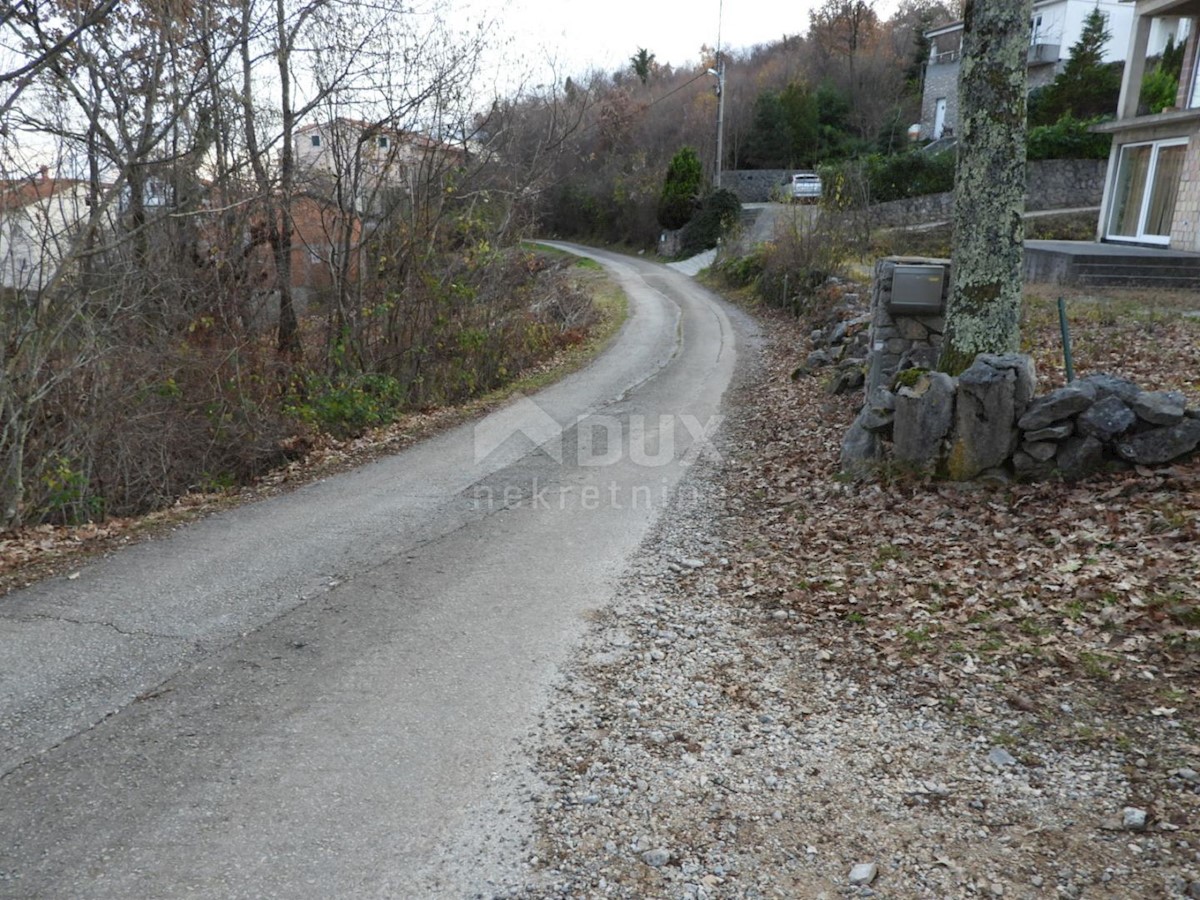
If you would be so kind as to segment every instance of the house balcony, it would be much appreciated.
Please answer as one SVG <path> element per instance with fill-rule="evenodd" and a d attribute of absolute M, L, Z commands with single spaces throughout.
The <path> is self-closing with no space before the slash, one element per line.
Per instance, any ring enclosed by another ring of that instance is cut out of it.
<path fill-rule="evenodd" d="M 1056 64 L 1061 57 L 1061 45 L 1056 43 L 1035 43 L 1030 45 L 1027 56 L 1027 65 L 1037 65 Z"/>

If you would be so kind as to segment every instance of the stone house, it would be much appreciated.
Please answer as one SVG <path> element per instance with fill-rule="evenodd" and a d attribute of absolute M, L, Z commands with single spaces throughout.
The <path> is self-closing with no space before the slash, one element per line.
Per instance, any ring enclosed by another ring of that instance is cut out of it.
<path fill-rule="evenodd" d="M 1078 42 L 1088 15 L 1098 8 L 1107 18 L 1107 26 L 1110 36 L 1104 50 L 1104 62 L 1123 61 L 1129 43 L 1134 15 L 1131 4 L 1122 0 L 1035 0 L 1032 9 L 1028 58 L 1028 85 L 1031 90 L 1051 83 L 1069 58 L 1071 49 Z M 957 90 L 963 35 L 963 22 L 958 21 L 924 32 L 932 47 L 926 67 L 923 87 L 920 139 L 933 140 L 952 135 L 957 126 L 958 114 Z M 1150 32 L 1146 51 L 1152 56 L 1161 54 L 1170 41 L 1184 41 L 1188 26 L 1187 20 L 1176 16 L 1162 16 L 1157 19 Z"/>
<path fill-rule="evenodd" d="M 1095 131 L 1112 134 L 1113 140 L 1098 227 L 1099 240 L 1168 248 L 1173 250 L 1200 252 L 1200 55 L 1197 45 L 1200 34 L 1195 21 L 1200 18 L 1200 0 L 1137 0 L 1116 120 L 1096 126 Z M 1139 90 L 1148 58 L 1153 56 L 1153 37 L 1163 21 L 1177 20 L 1189 16 L 1193 27 L 1186 43 L 1182 72 L 1175 106 L 1155 115 L 1139 115 Z"/>

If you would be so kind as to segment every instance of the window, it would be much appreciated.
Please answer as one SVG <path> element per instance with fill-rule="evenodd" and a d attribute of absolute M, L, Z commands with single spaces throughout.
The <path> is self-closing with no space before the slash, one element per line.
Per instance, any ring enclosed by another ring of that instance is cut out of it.
<path fill-rule="evenodd" d="M 1031 25 L 1030 42 L 1031 46 L 1039 43 L 1039 36 L 1043 22 L 1043 17 L 1040 13 L 1035 15 L 1031 19 Z"/>
<path fill-rule="evenodd" d="M 1188 109 L 1200 108 L 1200 44 L 1198 44 L 1197 49 L 1191 70 L 1191 86 L 1188 96 Z"/>
<path fill-rule="evenodd" d="M 313 147 L 321 147 L 321 139 L 319 134 L 313 134 L 310 138 L 310 145 Z"/>
<path fill-rule="evenodd" d="M 387 136 L 380 136 L 378 139 L 378 147 L 381 149 L 387 149 L 389 144 Z"/>
<path fill-rule="evenodd" d="M 1168 245 L 1187 143 L 1186 139 L 1168 140 L 1127 145 L 1121 149 L 1106 236 L 1111 239 Z"/>

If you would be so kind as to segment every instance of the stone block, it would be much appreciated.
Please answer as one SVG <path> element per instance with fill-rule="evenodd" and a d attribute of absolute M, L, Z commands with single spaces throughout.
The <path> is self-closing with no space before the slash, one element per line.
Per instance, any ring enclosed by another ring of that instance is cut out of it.
<path fill-rule="evenodd" d="M 980 358 L 992 368 L 1003 371 L 1010 370 L 1016 374 L 1015 392 L 1014 396 L 1016 416 L 1021 416 L 1035 395 L 1036 389 L 1036 371 L 1033 358 L 1029 355 L 1012 353 L 1013 354 L 981 354 Z"/>
<path fill-rule="evenodd" d="M 805 366 L 811 369 L 832 365 L 833 360 L 829 353 L 824 350 L 815 350 L 809 354 L 805 362 Z"/>
<path fill-rule="evenodd" d="M 1022 443 L 1021 448 L 1023 452 L 1037 461 L 1044 462 L 1053 458 L 1059 446 L 1054 442 L 1036 442 L 1028 440 Z"/>
<path fill-rule="evenodd" d="M 869 401 L 869 405 L 874 408 L 889 411 L 894 411 L 896 404 L 896 399 L 894 394 L 888 389 L 881 387 L 877 387 L 870 392 Z"/>
<path fill-rule="evenodd" d="M 1098 400 L 1076 419 L 1076 427 L 1080 434 L 1093 436 L 1104 443 L 1132 427 L 1137 421 L 1136 414 L 1114 393 Z"/>
<path fill-rule="evenodd" d="M 862 368 L 841 368 L 826 384 L 826 391 L 830 394 L 844 394 L 862 387 L 866 378 Z"/>
<path fill-rule="evenodd" d="M 1095 390 L 1097 400 L 1101 400 L 1114 395 L 1128 404 L 1141 390 L 1137 384 L 1128 379 L 1106 373 L 1097 373 L 1077 380 L 1073 385 L 1081 387 L 1089 386 Z"/>
<path fill-rule="evenodd" d="M 864 475 L 873 471 L 881 455 L 881 440 L 878 435 L 867 430 L 864 426 L 864 422 L 870 411 L 864 408 L 845 434 L 842 441 L 840 459 L 842 470 L 851 475 Z"/>
<path fill-rule="evenodd" d="M 1018 421 L 1018 427 L 1026 431 L 1036 431 L 1050 426 L 1055 422 L 1069 418 L 1087 410 L 1095 400 L 1096 392 L 1093 386 L 1085 386 L 1075 383 L 1052 391 L 1045 395 L 1034 399 Z"/>
<path fill-rule="evenodd" d="M 1117 443 L 1117 452 L 1123 458 L 1136 464 L 1152 465 L 1165 463 L 1191 452 L 1200 446 L 1200 419 L 1192 418 L 1185 418 L 1174 425 L 1160 427 L 1134 435 Z"/>
<path fill-rule="evenodd" d="M 1164 426 L 1175 425 L 1183 419 L 1186 405 L 1184 395 L 1178 392 L 1158 391 L 1143 391 L 1132 398 L 1128 405 L 1138 418 L 1150 424 Z"/>
<path fill-rule="evenodd" d="M 1102 442 L 1091 435 L 1077 435 L 1067 439 L 1059 446 L 1056 461 L 1058 471 L 1065 480 L 1076 481 L 1100 470 L 1104 464 L 1104 451 Z"/>
<path fill-rule="evenodd" d="M 925 341 L 929 336 L 929 331 L 921 322 L 914 318 L 908 317 L 898 317 L 896 320 L 896 326 L 899 332 L 899 336 L 910 341 Z"/>
<path fill-rule="evenodd" d="M 1024 435 L 1024 440 L 1032 442 L 1060 441 L 1070 436 L 1074 431 L 1074 422 L 1069 420 L 1059 422 L 1031 431 L 1027 431 Z"/>
<path fill-rule="evenodd" d="M 953 423 L 955 399 L 955 380 L 944 373 L 930 372 L 921 375 L 913 386 L 902 387 L 895 395 L 895 415 L 893 425 L 893 456 L 897 462 L 921 471 L 933 471 L 939 464 L 943 441 Z"/>
<path fill-rule="evenodd" d="M 1000 465 L 1008 459 L 1016 447 L 1018 437 L 1016 403 L 1019 366 L 993 365 L 986 354 L 981 354 L 958 378 L 958 393 L 947 473 L 954 480 L 970 480 L 985 469 Z"/>

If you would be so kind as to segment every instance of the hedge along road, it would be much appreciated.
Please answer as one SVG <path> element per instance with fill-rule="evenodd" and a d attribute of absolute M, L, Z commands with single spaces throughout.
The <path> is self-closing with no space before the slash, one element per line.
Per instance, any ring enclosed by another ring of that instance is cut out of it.
<path fill-rule="evenodd" d="M 459 896 L 513 867 L 523 828 L 512 802 L 528 769 L 519 742 L 533 731 L 558 667 L 582 633 L 588 613 L 609 601 L 622 569 L 720 420 L 720 403 L 753 324 L 686 277 L 654 263 L 591 251 L 629 296 L 631 315 L 610 348 L 592 364 L 544 391 L 373 464 L 273 499 L 218 515 L 86 566 L 76 578 L 55 579 L 0 600 L 0 897 L 220 897 Z"/>

